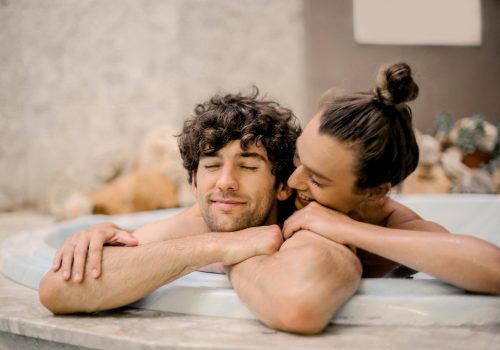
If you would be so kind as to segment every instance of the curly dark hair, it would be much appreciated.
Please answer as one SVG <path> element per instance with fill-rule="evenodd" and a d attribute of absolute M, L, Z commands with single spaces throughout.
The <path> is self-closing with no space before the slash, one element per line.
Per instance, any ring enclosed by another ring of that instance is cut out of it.
<path fill-rule="evenodd" d="M 178 138 L 179 149 L 183 160 L 183 165 L 188 172 L 190 183 L 197 169 L 201 156 L 213 154 L 232 141 L 241 140 L 241 146 L 244 150 L 255 143 L 260 143 L 266 149 L 268 158 L 273 165 L 272 172 L 276 177 L 276 187 L 281 183 L 285 183 L 294 170 L 293 162 L 296 140 L 301 131 L 300 124 L 291 110 L 281 106 L 275 101 L 262 99 L 258 99 L 259 91 L 255 86 L 253 92 L 248 96 L 240 94 L 214 95 L 210 100 L 195 107 L 193 116 L 184 122 L 183 129 Z"/>

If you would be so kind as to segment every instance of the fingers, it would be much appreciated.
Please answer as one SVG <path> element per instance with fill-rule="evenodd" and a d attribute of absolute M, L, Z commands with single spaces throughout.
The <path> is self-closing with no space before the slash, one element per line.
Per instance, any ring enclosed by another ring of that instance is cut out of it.
<path fill-rule="evenodd" d="M 58 249 L 54 257 L 52 267 L 53 271 L 56 272 L 60 269 L 62 260 L 63 250 L 61 247 L 60 249 Z"/>
<path fill-rule="evenodd" d="M 300 224 L 298 224 L 298 213 L 295 213 L 286 220 L 283 225 L 283 234 L 284 240 L 286 240 L 292 237 L 294 233 L 300 230 L 301 228 Z"/>
<path fill-rule="evenodd" d="M 279 249 L 283 243 L 283 238 L 281 229 L 277 225 L 267 226 L 268 230 L 267 228 L 268 241 L 262 248 L 261 254 L 272 254 L 279 250 Z M 257 239 L 261 240 L 261 238 L 257 236 Z"/>
<path fill-rule="evenodd" d="M 61 267 L 63 279 L 66 281 L 70 279 L 71 277 L 72 268 L 75 246 L 75 245 L 72 241 L 68 241 L 68 242 L 64 244 L 62 254 L 62 260 Z"/>
<path fill-rule="evenodd" d="M 103 246 L 105 242 L 104 241 L 102 236 L 94 236 L 90 242 L 89 247 L 88 256 L 89 254 L 88 262 L 91 272 L 91 276 L 96 279 L 101 275 L 101 270 L 102 256 L 104 247 Z"/>
<path fill-rule="evenodd" d="M 76 244 L 73 256 L 72 278 L 75 283 L 79 283 L 83 281 L 83 278 L 85 269 L 85 265 L 87 257 L 87 253 L 89 248 L 89 239 L 88 234 L 84 233 Z"/>
<path fill-rule="evenodd" d="M 313 231 L 314 222 L 318 220 L 318 212 L 325 209 L 321 205 L 316 202 L 312 202 L 306 206 L 306 207 L 295 212 L 284 222 L 283 229 L 283 233 L 285 240 L 291 238 L 295 232 L 302 230 L 309 230 Z"/>
<path fill-rule="evenodd" d="M 62 247 L 57 251 L 53 260 L 52 268 L 54 272 L 61 270 L 63 278 L 66 282 L 72 278 L 75 283 L 79 283 L 83 281 L 86 264 L 89 264 L 92 277 L 97 278 L 101 275 L 103 246 L 105 244 L 131 246 L 136 246 L 140 243 L 128 230 L 122 229 L 110 223 L 101 223 L 89 229 L 78 232 L 66 240 Z"/>
<path fill-rule="evenodd" d="M 109 243 L 113 245 L 133 246 L 137 246 L 140 242 L 133 236 L 131 232 L 119 229 L 115 229 L 117 230 L 114 233 L 114 241 Z"/>

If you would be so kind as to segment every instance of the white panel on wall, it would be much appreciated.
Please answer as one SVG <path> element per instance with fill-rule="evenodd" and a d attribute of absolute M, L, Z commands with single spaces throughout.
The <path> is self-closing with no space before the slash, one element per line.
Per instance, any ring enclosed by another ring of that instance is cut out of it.
<path fill-rule="evenodd" d="M 481 42 L 481 5 L 480 0 L 353 0 L 354 30 L 354 35 L 356 42 L 363 44 L 427 45 L 479 46 Z"/>

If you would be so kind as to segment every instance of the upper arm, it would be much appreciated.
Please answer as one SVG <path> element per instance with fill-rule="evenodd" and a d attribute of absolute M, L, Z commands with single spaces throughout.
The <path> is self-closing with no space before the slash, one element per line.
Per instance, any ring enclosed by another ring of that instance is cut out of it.
<path fill-rule="evenodd" d="M 337 256 L 339 255 L 353 263 L 357 261 L 355 253 L 348 247 L 326 238 L 310 231 L 302 230 L 297 232 L 289 239 L 284 242 L 280 249 L 280 252 L 297 249 L 299 251 L 305 247 L 312 246 L 333 256 Z"/>
<path fill-rule="evenodd" d="M 231 279 L 238 294 L 245 303 L 264 323 L 274 328 L 301 333 L 317 333 L 324 328 L 338 308 L 356 291 L 361 275 L 361 265 L 358 258 L 349 248 L 308 231 L 298 231 L 282 245 L 277 253 L 270 255 L 253 257 L 234 266 L 230 272 Z"/>
<path fill-rule="evenodd" d="M 295 256 L 306 267 L 311 270 L 308 273 L 321 275 L 326 274 L 335 279 L 341 277 L 351 278 L 355 280 L 361 275 L 362 269 L 360 261 L 352 250 L 344 245 L 337 243 L 315 233 L 306 230 L 302 230 L 295 233 L 293 237 L 284 242 L 277 254 L 289 254 L 294 260 Z"/>
<path fill-rule="evenodd" d="M 158 221 L 146 224 L 134 232 L 133 235 L 139 240 L 139 244 L 143 244 L 179 238 L 204 233 L 209 232 L 208 228 L 202 217 L 200 216 L 188 214 L 187 215 L 183 213 Z"/>

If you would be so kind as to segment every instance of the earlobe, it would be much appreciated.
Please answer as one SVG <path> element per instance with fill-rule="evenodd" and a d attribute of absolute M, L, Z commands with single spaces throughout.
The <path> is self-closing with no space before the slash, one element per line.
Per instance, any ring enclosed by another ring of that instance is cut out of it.
<path fill-rule="evenodd" d="M 284 201 L 288 199 L 292 194 L 293 193 L 293 189 L 285 183 L 281 183 L 278 188 L 277 195 L 277 199 L 280 201 Z"/>

